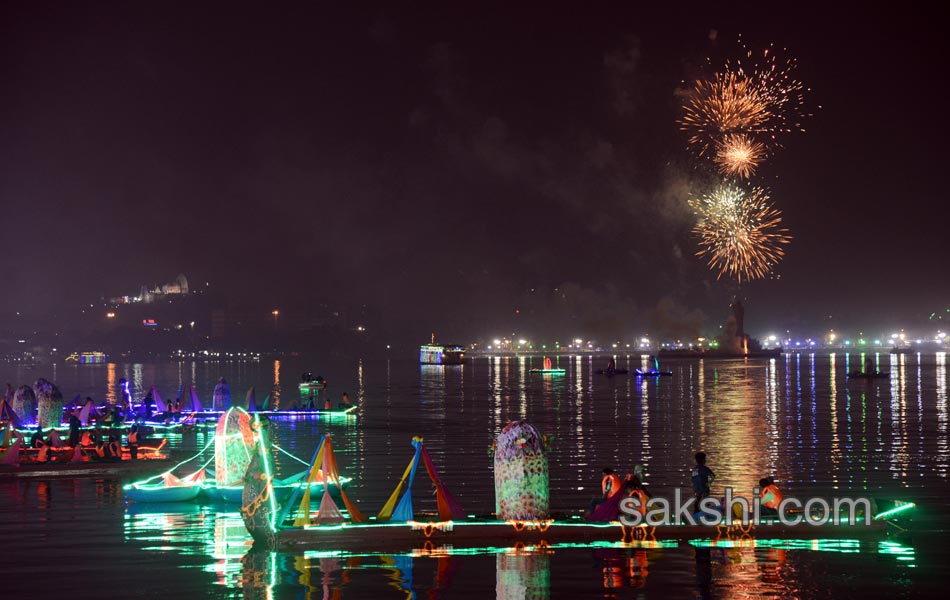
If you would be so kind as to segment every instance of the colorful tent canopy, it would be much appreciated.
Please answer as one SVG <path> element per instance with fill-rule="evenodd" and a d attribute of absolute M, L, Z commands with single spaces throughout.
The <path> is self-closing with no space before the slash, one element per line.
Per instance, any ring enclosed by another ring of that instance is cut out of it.
<path fill-rule="evenodd" d="M 18 437 L 12 444 L 10 447 L 0 450 L 0 465 L 15 466 L 19 466 L 20 458 L 20 449 L 23 439 Z"/>
<path fill-rule="evenodd" d="M 20 419 L 7 399 L 3 399 L 0 403 L 0 420 L 8 421 L 16 428 L 22 428 L 23 426 Z"/>
<path fill-rule="evenodd" d="M 326 435 L 320 445 L 310 466 L 307 478 L 308 485 L 304 486 L 303 497 L 298 507 L 298 511 L 294 523 L 297 527 L 311 524 L 311 485 L 322 478 L 324 482 L 324 490 L 316 519 L 316 524 L 340 523 L 345 519 L 329 493 L 329 487 L 331 483 L 336 483 L 341 497 L 350 516 L 352 522 L 364 522 L 368 520 L 351 501 L 343 490 L 333 449 L 331 437 Z M 297 495 L 296 491 L 286 506 L 294 506 Z"/>
<path fill-rule="evenodd" d="M 2 441 L 0 441 L 0 448 L 6 448 L 10 446 L 13 442 L 14 438 L 14 426 L 12 423 L 8 423 L 4 429 Z"/>
<path fill-rule="evenodd" d="M 412 439 L 412 444 L 416 452 L 392 494 L 377 516 L 378 520 L 406 521 L 413 520 L 414 516 L 411 493 L 411 489 L 418 463 L 421 458 L 431 481 L 436 488 L 437 504 L 440 518 L 444 520 L 461 519 L 465 516 L 460 506 L 447 489 L 439 477 L 424 444 L 423 438 L 417 436 Z M 401 500 L 396 504 L 399 494 L 405 490 Z"/>
<path fill-rule="evenodd" d="M 154 385 L 150 387 L 150 394 L 151 394 L 155 404 L 155 408 L 157 413 L 163 413 L 167 411 L 166 405 L 163 401 L 158 392 L 158 391 Z"/>
<path fill-rule="evenodd" d="M 193 386 L 189 386 L 190 402 L 190 407 L 192 412 L 203 412 L 203 407 Z"/>

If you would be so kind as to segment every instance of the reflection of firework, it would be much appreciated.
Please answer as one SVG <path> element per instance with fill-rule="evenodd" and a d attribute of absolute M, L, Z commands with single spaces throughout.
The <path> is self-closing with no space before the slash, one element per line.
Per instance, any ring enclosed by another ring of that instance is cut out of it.
<path fill-rule="evenodd" d="M 726 274 L 737 278 L 740 283 L 743 279 L 751 280 L 767 276 L 784 254 L 783 246 L 792 239 L 787 230 L 781 226 L 781 213 L 770 205 L 767 193 L 759 187 L 747 191 L 736 186 L 726 185 L 719 187 L 712 193 L 690 203 L 700 218 L 693 231 L 699 238 L 700 249 L 696 254 L 707 259 L 709 268 L 717 272 L 717 279 Z"/>
<path fill-rule="evenodd" d="M 722 141 L 716 143 L 716 154 L 713 159 L 723 175 L 740 177 L 746 179 L 750 178 L 765 156 L 765 148 L 764 144 L 757 142 L 748 135 L 742 134 L 729 134 L 724 137 Z"/>

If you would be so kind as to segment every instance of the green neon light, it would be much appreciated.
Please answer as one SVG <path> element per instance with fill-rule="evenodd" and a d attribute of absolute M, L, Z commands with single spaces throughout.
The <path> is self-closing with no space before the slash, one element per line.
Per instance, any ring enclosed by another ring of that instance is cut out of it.
<path fill-rule="evenodd" d="M 271 532 L 275 533 L 277 530 L 275 521 L 277 517 L 277 508 L 274 490 L 273 491 L 272 477 L 268 453 L 266 451 L 266 440 L 264 431 L 260 428 L 260 424 L 258 416 L 254 414 L 254 421 L 258 426 L 257 428 L 260 432 L 259 455 L 263 463 L 267 483 L 265 484 L 271 488 L 268 495 L 271 513 L 268 522 Z"/>
<path fill-rule="evenodd" d="M 902 503 L 894 508 L 888 510 L 878 514 L 873 517 L 873 520 L 878 520 L 885 519 L 892 516 L 913 508 L 916 506 L 912 501 L 907 503 Z"/>

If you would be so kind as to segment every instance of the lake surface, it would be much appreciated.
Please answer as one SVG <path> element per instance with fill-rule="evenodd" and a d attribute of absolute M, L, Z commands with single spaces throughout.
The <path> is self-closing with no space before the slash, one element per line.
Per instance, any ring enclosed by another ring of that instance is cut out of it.
<path fill-rule="evenodd" d="M 168 507 L 126 504 L 119 480 L 0 481 L 0 529 L 8 543 L 2 564 L 8 586 L 41 597 L 88 597 L 407 598 L 596 598 L 913 597 L 941 594 L 943 570 L 948 564 L 950 443 L 946 354 L 877 355 L 877 365 L 891 374 L 890 380 L 849 381 L 845 373 L 861 368 L 860 354 L 789 354 L 776 360 L 671 361 L 662 366 L 675 374 L 658 380 L 593 374 L 606 365 L 606 357 L 559 357 L 566 376 L 531 375 L 541 358 L 479 358 L 457 367 L 420 366 L 412 360 L 280 360 L 25 367 L 0 364 L 0 382 L 30 383 L 43 376 L 58 384 L 68 399 L 76 394 L 112 401 L 119 378 L 130 379 L 136 399 L 154 384 L 165 399 L 174 398 L 181 385 L 194 385 L 206 406 L 217 378 L 227 377 L 235 403 L 254 385 L 258 403 L 269 393 L 273 402 L 289 406 L 304 370 L 325 376 L 334 402 L 344 391 L 359 405 L 355 420 L 275 420 L 277 440 L 284 449 L 307 461 L 324 433 L 332 433 L 342 473 L 355 478 L 347 492 L 367 514 L 379 511 L 412 457 L 411 436 L 421 435 L 446 484 L 468 513 L 486 514 L 495 509 L 490 442 L 507 422 L 524 418 L 553 439 L 549 457 L 552 511 L 580 513 L 599 492 L 601 470 L 608 465 L 623 474 L 644 463 L 651 493 L 670 498 L 677 487 L 687 494 L 693 453 L 704 449 L 717 476 L 712 493 L 720 496 L 725 485 L 745 494 L 764 476 L 774 476 L 786 496 L 873 496 L 918 502 L 913 535 L 862 542 L 781 543 L 709 548 L 682 542 L 653 548 L 584 547 L 464 555 L 348 556 L 332 552 L 292 554 L 253 551 L 238 513 L 196 504 Z M 435 499 L 423 473 L 413 487 L 416 510 L 434 509 Z M 208 441 L 201 431 L 170 439 L 177 452 L 196 451 Z M 285 455 L 277 467 L 284 476 L 303 467 Z M 618 357 L 618 369 L 641 366 L 639 355 Z"/>

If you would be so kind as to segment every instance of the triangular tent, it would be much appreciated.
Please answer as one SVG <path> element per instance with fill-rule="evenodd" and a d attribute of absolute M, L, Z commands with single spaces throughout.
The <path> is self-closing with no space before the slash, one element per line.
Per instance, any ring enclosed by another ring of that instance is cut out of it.
<path fill-rule="evenodd" d="M 149 389 L 155 403 L 155 407 L 156 413 L 165 413 L 167 410 L 166 404 L 164 403 L 157 390 L 154 385 Z"/>
<path fill-rule="evenodd" d="M 191 408 L 192 412 L 198 413 L 203 412 L 203 407 L 193 386 L 189 386 L 189 390 L 191 403 Z"/>
<path fill-rule="evenodd" d="M 302 499 L 298 507 L 297 516 L 294 522 L 295 526 L 301 526 L 311 524 L 311 485 L 322 478 L 324 491 L 316 521 L 319 525 L 343 522 L 343 515 L 329 494 L 329 487 L 333 482 L 337 485 L 340 495 L 349 514 L 351 522 L 365 522 L 367 519 L 351 501 L 343 490 L 333 449 L 331 437 L 326 435 L 316 453 L 310 467 Z M 287 506 L 294 506 L 297 495 L 296 491 Z"/>
<path fill-rule="evenodd" d="M 19 466 L 20 462 L 20 449 L 22 441 L 21 438 L 17 438 L 10 447 L 0 450 L 0 465 L 13 466 Z"/>
<path fill-rule="evenodd" d="M 438 475 L 425 447 L 423 438 L 417 436 L 413 438 L 412 443 L 416 453 L 404 472 L 403 476 L 388 500 L 377 516 L 377 520 L 408 521 L 414 519 L 414 514 L 411 493 L 411 488 L 420 458 L 436 490 L 438 510 L 440 518 L 444 520 L 460 519 L 464 517 L 464 513 L 455 499 L 448 491 Z M 403 491 L 402 497 L 397 504 L 397 500 Z"/>
<path fill-rule="evenodd" d="M 7 399 L 3 399 L 0 403 L 0 420 L 9 421 L 15 428 L 19 429 L 23 428 L 23 424 Z"/>
<path fill-rule="evenodd" d="M 61 448 L 65 445 L 60 436 L 57 430 L 53 429 L 50 433 L 48 440 L 49 445 L 53 448 Z"/>

